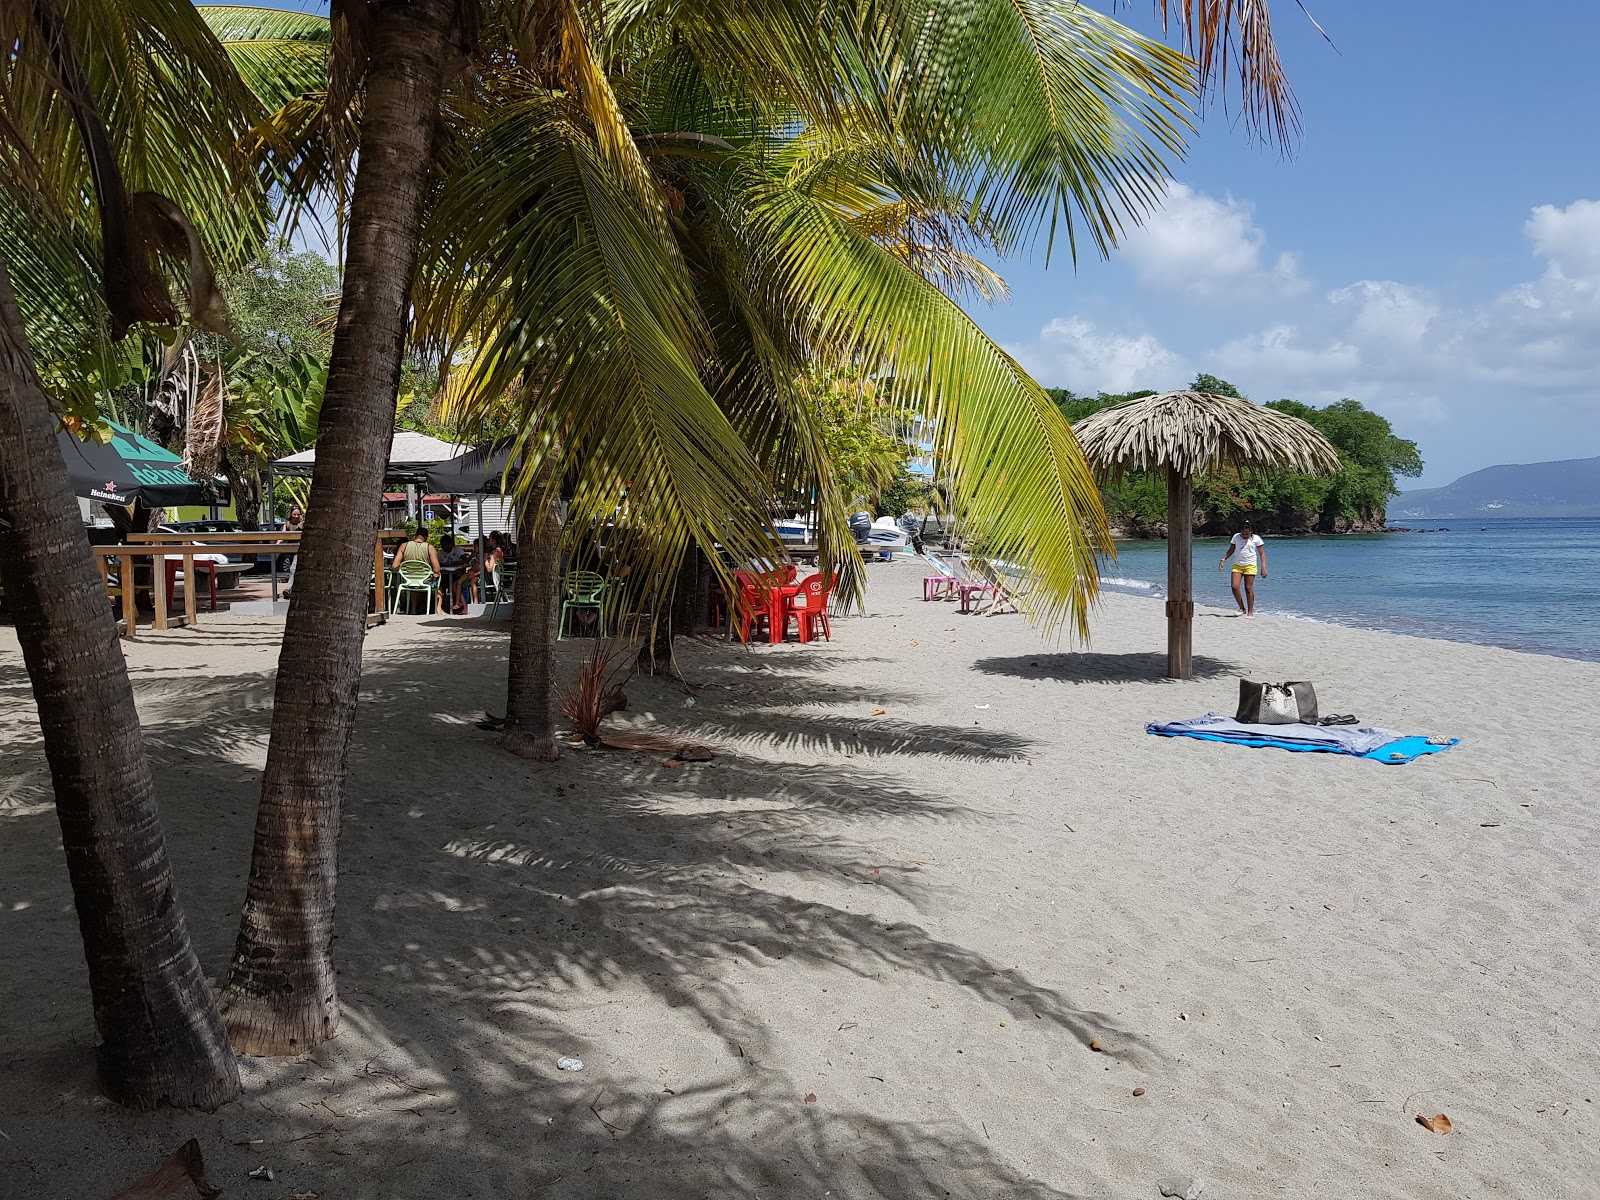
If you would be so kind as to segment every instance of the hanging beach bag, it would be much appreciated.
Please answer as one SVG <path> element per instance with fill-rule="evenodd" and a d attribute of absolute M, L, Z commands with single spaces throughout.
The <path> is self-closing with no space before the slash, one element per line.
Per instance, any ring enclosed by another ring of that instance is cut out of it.
<path fill-rule="evenodd" d="M 1236 719 L 1242 723 L 1267 724 L 1315 723 L 1319 720 L 1318 707 L 1314 685 L 1305 681 L 1288 681 L 1277 683 L 1259 683 L 1241 678 L 1239 703 Z"/>

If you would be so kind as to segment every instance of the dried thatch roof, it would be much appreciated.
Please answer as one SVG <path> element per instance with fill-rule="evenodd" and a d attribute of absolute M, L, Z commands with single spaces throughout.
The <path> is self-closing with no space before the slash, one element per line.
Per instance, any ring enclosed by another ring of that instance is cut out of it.
<path fill-rule="evenodd" d="M 1125 402 L 1086 417 L 1072 427 L 1085 456 L 1098 473 L 1114 476 L 1126 470 L 1174 467 L 1181 474 L 1195 477 L 1225 464 L 1247 469 L 1277 469 L 1313 474 L 1331 474 L 1340 468 L 1337 451 L 1318 431 L 1300 419 L 1237 398 L 1180 390 Z"/>

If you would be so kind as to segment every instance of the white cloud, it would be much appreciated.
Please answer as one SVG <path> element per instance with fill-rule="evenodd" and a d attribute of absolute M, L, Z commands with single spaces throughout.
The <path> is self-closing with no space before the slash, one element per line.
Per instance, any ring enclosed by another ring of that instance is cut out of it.
<path fill-rule="evenodd" d="M 1175 383 L 1184 376 L 1184 362 L 1149 333 L 1124 333 L 1103 330 L 1085 319 L 1075 316 L 1051 320 L 1033 344 L 1006 347 L 1034 377 L 1049 386 L 1067 386 L 1081 392 L 1099 390 L 1118 392 L 1146 386 L 1154 379 Z"/>
<path fill-rule="evenodd" d="M 1389 416 L 1405 435 L 1421 438 L 1432 483 L 1495 462 L 1600 454 L 1600 200 L 1581 199 L 1565 206 L 1540 205 L 1523 226 L 1531 250 L 1529 279 L 1486 298 L 1466 299 L 1415 283 L 1366 279 L 1281 304 L 1277 320 L 1211 345 L 1167 345 L 1157 334 L 1093 324 L 1079 316 L 1058 317 L 1042 330 L 1037 342 L 1011 350 L 1045 382 L 1084 391 L 1177 386 L 1197 368 L 1226 377 L 1258 401 L 1289 397 L 1317 405 L 1350 396 Z M 1225 210 L 1209 227 L 1215 229 L 1232 213 L 1232 250 L 1224 253 L 1225 238 L 1213 239 L 1214 260 L 1247 278 L 1262 240 L 1253 226 L 1235 219 L 1246 210 L 1191 195 L 1190 212 Z M 1139 265 L 1151 286 L 1170 288 L 1185 272 L 1157 278 L 1154 258 Z"/>
<path fill-rule="evenodd" d="M 1537 206 L 1523 228 L 1533 242 L 1536 252 L 1550 261 L 1550 269 L 1565 278 L 1586 279 L 1591 283 L 1600 278 L 1600 201 L 1581 199 L 1563 209 L 1548 204 Z"/>
<path fill-rule="evenodd" d="M 1297 294 L 1305 289 L 1294 254 L 1281 253 L 1269 264 L 1266 260 L 1266 235 L 1255 223 L 1250 206 L 1231 197 L 1219 200 L 1177 182 L 1170 184 L 1159 207 L 1125 237 L 1118 255 L 1132 265 L 1140 282 L 1160 290 L 1202 300 L 1253 300 Z"/>

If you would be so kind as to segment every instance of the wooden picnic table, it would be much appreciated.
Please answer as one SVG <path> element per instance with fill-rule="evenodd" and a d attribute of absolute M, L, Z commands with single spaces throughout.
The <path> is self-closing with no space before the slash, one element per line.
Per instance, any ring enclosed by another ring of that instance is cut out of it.
<path fill-rule="evenodd" d="M 116 559 L 122 611 L 123 635 L 132 638 L 137 637 L 137 619 L 135 571 L 137 559 L 149 559 L 151 564 L 151 587 L 155 629 L 164 630 L 174 622 L 168 611 L 166 558 L 182 559 L 184 586 L 184 613 L 175 623 L 192 626 L 197 623 L 197 574 L 195 560 L 197 555 L 253 552 L 263 546 L 272 546 L 276 552 L 294 553 L 298 547 L 298 538 L 293 542 L 256 540 L 249 543 L 209 541 L 202 545 L 191 544 L 196 538 L 177 535 L 131 535 L 136 541 L 124 545 L 94 546 L 90 548 L 104 579 L 109 583 L 110 559 Z"/>

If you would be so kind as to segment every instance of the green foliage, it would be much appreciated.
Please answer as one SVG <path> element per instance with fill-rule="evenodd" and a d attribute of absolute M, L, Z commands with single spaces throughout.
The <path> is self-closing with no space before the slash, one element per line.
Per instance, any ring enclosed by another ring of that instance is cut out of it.
<path fill-rule="evenodd" d="M 270 460 L 309 448 L 314 444 L 331 351 L 333 302 L 339 284 L 335 266 L 312 252 L 296 253 L 282 237 L 269 240 L 256 260 L 223 280 L 222 288 L 230 309 L 234 336 L 232 348 L 202 344 L 200 350 L 219 354 L 227 377 L 224 444 L 230 475 L 241 485 L 244 476 L 260 477 Z"/>
<path fill-rule="evenodd" d="M 881 494 L 874 511 L 877 516 L 889 516 L 897 519 L 907 512 L 928 507 L 932 490 L 926 481 L 914 476 L 902 468 L 897 476 Z"/>
<path fill-rule="evenodd" d="M 822 443 L 841 493 L 852 507 L 868 506 L 875 514 L 882 514 L 882 498 L 903 473 L 908 450 L 889 430 L 893 418 L 879 383 L 856 372 L 837 370 L 815 373 L 803 385 L 815 409 Z"/>
<path fill-rule="evenodd" d="M 1423 462 L 1415 442 L 1395 436 L 1388 420 L 1351 399 L 1344 399 L 1323 408 L 1313 408 L 1291 400 L 1279 400 L 1266 406 L 1299 418 L 1316 427 L 1339 451 L 1343 466 L 1335 476 L 1317 479 L 1292 475 L 1273 481 L 1279 489 L 1276 500 L 1302 503 L 1320 488 L 1316 508 L 1324 522 L 1368 518 L 1383 512 L 1389 498 L 1400 493 L 1394 482 L 1396 474 L 1414 478 L 1422 473 Z"/>
<path fill-rule="evenodd" d="M 1233 384 L 1214 375 L 1202 372 L 1198 373 L 1190 385 L 1190 390 L 1200 392 L 1241 399 L 1245 398 Z"/>
<path fill-rule="evenodd" d="M 293 357 L 327 360 L 332 346 L 332 323 L 339 285 L 336 266 L 313 252 L 294 252 L 287 240 L 280 238 L 268 243 L 255 262 L 223 281 L 236 347 L 241 353 L 267 363 Z"/>

